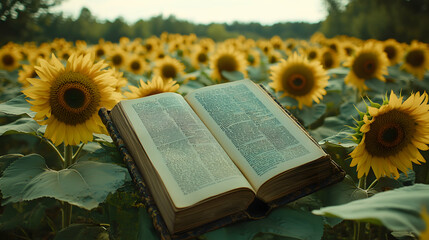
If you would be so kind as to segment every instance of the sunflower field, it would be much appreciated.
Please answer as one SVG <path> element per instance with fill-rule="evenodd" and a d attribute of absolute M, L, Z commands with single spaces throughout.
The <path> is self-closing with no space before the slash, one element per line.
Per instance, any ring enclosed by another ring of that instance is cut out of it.
<path fill-rule="evenodd" d="M 96 44 L 88 44 L 84 41 L 70 42 L 60 38 L 37 45 L 31 42 L 20 44 L 10 42 L 0 48 L 0 199 L 0 239 L 160 239 L 158 234 L 117 148 L 107 132 L 98 114 L 100 107 L 110 109 L 121 100 L 139 98 L 164 92 L 175 92 L 185 95 L 189 92 L 206 86 L 244 79 L 249 79 L 263 86 L 287 109 L 292 113 L 311 135 L 346 173 L 344 180 L 272 211 L 266 218 L 232 225 L 201 235 L 199 239 L 429 239 L 429 95 L 429 45 L 415 40 L 408 44 L 391 39 L 383 41 L 374 39 L 366 40 L 345 36 L 329 38 L 317 32 L 309 40 L 273 38 L 256 40 L 241 36 L 217 42 L 209 38 L 200 38 L 193 34 L 187 35 L 163 33 L 146 39 L 122 37 L 118 43 L 101 40 Z"/>

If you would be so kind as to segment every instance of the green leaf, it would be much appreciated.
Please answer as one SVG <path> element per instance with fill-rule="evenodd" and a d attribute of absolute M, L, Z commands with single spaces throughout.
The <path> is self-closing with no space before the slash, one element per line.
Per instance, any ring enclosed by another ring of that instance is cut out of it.
<path fill-rule="evenodd" d="M 376 194 L 368 199 L 357 200 L 343 205 L 322 208 L 319 210 L 313 210 L 314 214 L 332 217 L 338 217 L 344 219 L 361 221 L 384 225 L 384 226 L 393 231 L 404 231 L 418 233 L 426 227 L 420 215 L 423 206 L 424 207 L 429 208 L 429 185 L 421 184 L 415 184 L 415 185 L 400 188 Z"/>
<path fill-rule="evenodd" d="M 364 199 L 368 197 L 368 195 L 366 191 L 362 189 L 358 188 L 352 179 L 348 174 L 344 179 L 344 180 L 338 183 L 323 189 L 311 195 L 320 200 L 322 206 L 332 206 L 344 204 L 353 201 L 360 199 Z M 332 227 L 341 222 L 343 220 L 339 218 L 327 218 L 326 220 L 328 224 Z"/>
<path fill-rule="evenodd" d="M 336 75 L 345 76 L 349 73 L 350 69 L 346 67 L 337 67 L 339 68 L 334 68 L 327 70 L 329 76 L 330 75 L 334 75 L 334 74 Z"/>
<path fill-rule="evenodd" d="M 0 112 L 3 113 L 13 115 L 21 115 L 26 114 L 31 117 L 35 117 L 36 113 L 30 110 L 31 104 L 26 101 L 26 96 L 23 94 L 20 95 L 6 102 L 0 104 Z"/>
<path fill-rule="evenodd" d="M 24 156 L 25 155 L 19 154 L 8 154 L 6 155 L 0 156 L 0 173 L 1 173 L 13 162 L 18 159 Z M 2 174 L 0 174 L 1 177 Z"/>
<path fill-rule="evenodd" d="M 0 126 L 0 135 L 15 134 L 21 133 L 24 134 L 29 134 L 36 135 L 36 133 L 40 126 L 34 119 L 30 118 L 21 118 L 11 123 L 3 125 Z"/>
<path fill-rule="evenodd" d="M 231 81 L 235 81 L 244 79 L 244 74 L 242 72 L 238 71 L 222 71 L 222 76 L 226 78 L 227 80 Z"/>
<path fill-rule="evenodd" d="M 382 93 L 384 94 L 386 90 L 386 83 L 378 79 L 372 78 L 374 79 L 369 79 L 365 80 L 365 84 L 370 90 L 375 92 L 378 93 Z"/>
<path fill-rule="evenodd" d="M 46 198 L 36 200 L 18 203 L 8 204 L 2 208 L 2 212 L 0 215 L 0 231 L 5 231 L 21 227 L 28 229 L 40 229 L 41 225 L 44 224 L 45 212 L 46 210 L 51 208 L 58 207 L 58 201 L 52 199 Z"/>
<path fill-rule="evenodd" d="M 319 141 L 319 144 L 324 145 L 322 144 L 330 143 L 332 144 L 341 146 L 346 148 L 358 146 L 357 145 L 355 142 L 352 141 L 350 133 L 351 134 L 353 132 L 347 131 L 342 131 L 333 135 L 323 139 L 324 140 Z"/>
<path fill-rule="evenodd" d="M 296 111 L 296 116 L 303 121 L 304 125 L 305 126 L 309 126 L 323 116 L 326 111 L 326 105 L 324 104 L 317 104 L 310 107 L 305 106 L 300 110 Z"/>
<path fill-rule="evenodd" d="M 95 224 L 73 224 L 66 228 L 65 228 L 58 232 L 54 239 L 55 240 L 79 240 L 84 239 L 103 240 L 107 240 L 109 239 L 109 235 L 105 227 Z"/>
<path fill-rule="evenodd" d="M 265 218 L 257 220 L 239 223 L 210 232 L 204 235 L 210 240 L 213 239 L 224 239 L 245 240 L 252 239 L 252 237 L 259 233 L 270 233 L 275 235 L 297 239 L 321 239 L 323 232 L 323 218 L 313 215 L 307 211 L 297 210 L 285 207 L 281 207 L 274 210 Z"/>
<path fill-rule="evenodd" d="M 57 171 L 48 168 L 43 157 L 36 154 L 30 154 L 16 160 L 4 171 L 3 175 L 0 179 L 0 189 L 5 200 L 4 204 L 29 200 L 45 197 L 51 197 L 62 201 L 66 201 L 70 203 L 89 210 L 98 206 L 99 203 L 103 202 L 108 194 L 114 191 L 124 183 L 127 169 L 113 164 L 103 163 L 88 161 L 74 163 L 70 168 Z"/>

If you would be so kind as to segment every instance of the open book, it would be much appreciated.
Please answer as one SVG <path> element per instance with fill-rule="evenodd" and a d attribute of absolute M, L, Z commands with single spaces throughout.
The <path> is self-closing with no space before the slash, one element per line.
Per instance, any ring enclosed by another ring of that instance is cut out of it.
<path fill-rule="evenodd" d="M 184 96 L 174 93 L 162 93 L 138 99 L 121 101 L 111 111 L 110 116 L 148 187 L 170 233 L 186 231 L 237 212 L 245 211 L 255 199 L 268 204 L 305 187 L 330 177 L 333 173 L 331 159 L 297 122 L 278 105 L 267 92 L 258 85 L 249 80 L 244 80 L 200 88 Z"/>

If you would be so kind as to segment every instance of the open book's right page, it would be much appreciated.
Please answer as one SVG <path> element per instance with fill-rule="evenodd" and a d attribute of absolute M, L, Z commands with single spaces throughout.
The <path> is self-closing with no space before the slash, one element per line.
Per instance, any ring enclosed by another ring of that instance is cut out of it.
<path fill-rule="evenodd" d="M 236 163 L 256 191 L 266 181 L 282 172 L 304 164 L 326 155 L 324 151 L 308 137 L 293 119 L 285 113 L 275 101 L 263 90 L 249 79 L 205 87 L 189 93 L 186 97 L 187 101 L 203 121 L 231 158 Z"/>

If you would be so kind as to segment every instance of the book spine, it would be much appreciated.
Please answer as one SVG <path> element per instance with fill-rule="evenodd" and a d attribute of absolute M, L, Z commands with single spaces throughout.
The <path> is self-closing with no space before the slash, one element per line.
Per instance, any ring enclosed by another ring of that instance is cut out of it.
<path fill-rule="evenodd" d="M 106 127 L 112 139 L 120 153 L 127 168 L 142 197 L 143 204 L 145 205 L 147 211 L 152 218 L 154 227 L 160 234 L 162 239 L 171 239 L 171 237 L 156 205 L 153 199 L 151 194 L 148 189 L 133 159 L 129 153 L 122 138 L 118 132 L 115 126 L 110 117 L 109 112 L 106 108 L 101 108 L 99 111 L 99 115 L 103 123 Z"/>

